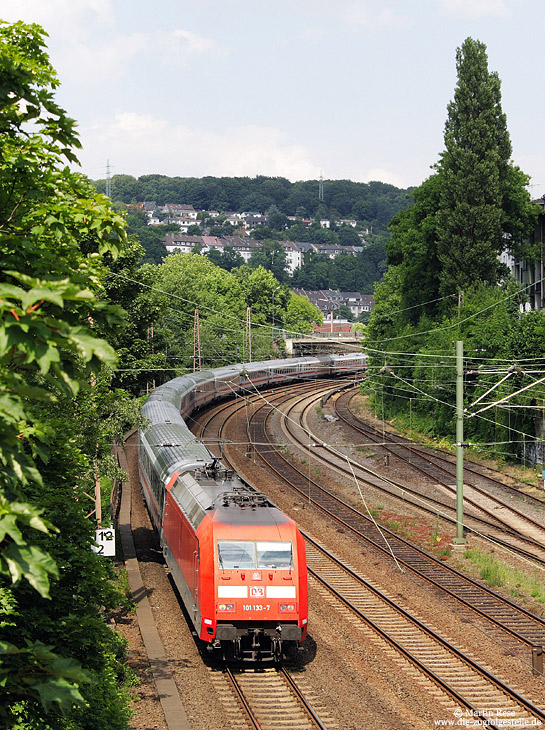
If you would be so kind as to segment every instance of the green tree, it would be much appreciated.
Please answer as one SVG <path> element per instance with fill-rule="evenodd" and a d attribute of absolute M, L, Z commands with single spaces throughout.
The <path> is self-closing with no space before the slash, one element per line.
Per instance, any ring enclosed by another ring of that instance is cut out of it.
<path fill-rule="evenodd" d="M 354 321 L 354 316 L 352 312 L 348 306 L 344 305 L 340 305 L 336 311 L 335 309 L 334 316 L 335 319 L 345 319 L 350 322 Z"/>
<path fill-rule="evenodd" d="M 224 268 L 222 265 L 223 255 L 220 250 L 214 248 L 208 251 L 206 255 L 213 264 L 222 268 Z"/>
<path fill-rule="evenodd" d="M 74 499 L 75 475 L 92 469 L 97 443 L 86 453 L 84 432 L 99 420 L 99 413 L 84 425 L 79 421 L 77 403 L 92 402 L 88 387 L 91 374 L 98 378 L 104 365 L 115 365 L 115 352 L 105 338 L 121 322 L 122 310 L 107 303 L 102 281 L 107 272 L 105 256 L 116 257 L 125 245 L 124 221 L 81 175 L 71 173 L 65 163 L 76 162 L 75 151 L 80 145 L 74 130 L 75 123 L 55 101 L 54 93 L 59 84 L 45 51 L 44 31 L 36 25 L 0 23 L 1 64 L 0 107 L 0 385 L 0 629 L 0 723 L 3 727 L 83 730 L 104 726 L 120 729 L 127 727 L 127 712 L 117 687 L 120 643 L 101 618 L 100 606 L 112 606 L 107 567 L 91 550 L 94 534 L 92 522 L 85 519 L 87 505 Z"/>
<path fill-rule="evenodd" d="M 244 260 L 242 256 L 230 246 L 225 246 L 222 252 L 216 249 L 212 249 L 206 254 L 208 257 L 215 265 L 228 271 L 232 271 L 234 269 L 244 265 Z"/>
<path fill-rule="evenodd" d="M 154 327 L 161 317 L 163 310 L 152 288 L 154 283 L 156 266 L 152 265 L 140 266 L 143 250 L 136 236 L 131 236 L 120 255 L 114 260 L 109 261 L 109 276 L 105 283 L 105 289 L 108 299 L 121 305 L 126 312 L 125 325 L 110 336 L 109 340 L 116 350 L 119 361 L 119 366 L 112 375 L 110 384 L 113 389 L 122 388 L 136 396 L 146 391 L 150 382 L 175 376 L 175 370 L 169 370 L 164 352 L 168 342 L 161 339 L 161 332 Z"/>
<path fill-rule="evenodd" d="M 250 267 L 255 268 L 262 266 L 270 271 L 278 280 L 284 282 L 287 278 L 287 258 L 285 250 L 277 241 L 265 240 L 261 246 L 252 252 L 249 263 Z"/>
<path fill-rule="evenodd" d="M 178 368 L 192 368 L 193 348 L 193 325 L 195 308 L 199 310 L 203 367 L 213 367 L 237 361 L 237 356 L 242 350 L 245 314 L 244 298 L 239 281 L 234 275 L 213 264 L 208 257 L 176 253 L 167 257 L 161 266 L 154 268 L 148 267 L 145 274 L 150 276 L 150 293 L 155 307 L 164 312 L 156 321 L 155 336 L 159 347 L 161 342 L 167 362 Z"/>
<path fill-rule="evenodd" d="M 392 236 L 386 246 L 387 260 L 390 265 L 398 267 L 400 298 L 401 320 L 415 322 L 424 314 L 431 316 L 438 312 L 439 284 L 441 268 L 437 248 L 437 242 L 439 234 L 437 217 L 443 177 L 439 172 L 429 177 L 421 186 L 412 191 L 413 204 L 406 210 L 399 213 L 391 222 Z"/>
<path fill-rule="evenodd" d="M 268 226 L 257 226 L 252 232 L 252 237 L 256 240 L 280 240 L 282 237 L 282 233 L 278 230 L 272 228 Z"/>
<path fill-rule="evenodd" d="M 246 266 L 237 272 L 246 306 L 250 307 L 252 311 L 252 321 L 260 324 L 275 323 L 277 327 L 282 325 L 290 296 L 288 286 L 283 286 L 271 271 L 262 266 L 254 268 Z"/>
<path fill-rule="evenodd" d="M 344 225 L 340 228 L 337 233 L 339 244 L 343 246 L 354 246 L 358 247 L 362 245 L 362 242 L 357 232 L 353 227 Z"/>
<path fill-rule="evenodd" d="M 311 333 L 314 325 L 321 325 L 323 322 L 323 315 L 321 311 L 310 302 L 306 296 L 302 296 L 291 292 L 287 307 L 287 310 L 284 319 L 284 328 L 291 332 L 302 333 Z"/>
<path fill-rule="evenodd" d="M 395 334 L 382 312 L 380 297 L 392 298 L 388 286 L 399 286 L 398 331 L 402 331 L 407 323 L 417 326 L 421 317 L 432 318 L 449 314 L 456 305 L 458 293 L 479 282 L 495 285 L 506 274 L 497 256 L 506 246 L 519 254 L 523 249 L 524 235 L 530 232 L 535 220 L 536 209 L 525 189 L 528 179 L 510 160 L 511 148 L 505 117 L 501 108 L 500 82 L 496 73 L 489 73 L 485 45 L 468 37 L 456 54 L 458 81 L 445 126 L 445 150 L 441 155 L 434 174 L 412 192 L 412 205 L 394 217 L 391 224 L 392 236 L 387 245 L 388 263 L 396 270 L 377 291 L 375 311 L 370 319 L 369 336 L 378 341 L 387 331 L 389 338 Z"/>
<path fill-rule="evenodd" d="M 528 177 L 511 162 L 511 144 L 505 115 L 501 106 L 500 80 L 496 73 L 489 72 L 486 45 L 468 37 L 456 53 L 456 64 L 458 79 L 453 101 L 448 105 L 448 115 L 445 127 L 445 148 L 438 166 L 441 176 L 441 192 L 438 212 L 438 255 L 441 263 L 440 282 L 440 294 L 445 295 L 464 290 L 475 281 L 496 284 L 503 273 L 497 257 L 506 246 L 521 246 L 523 237 L 530 232 L 535 220 L 535 209 L 525 188 L 529 181 Z"/>
<path fill-rule="evenodd" d="M 268 222 L 268 226 L 272 229 L 278 231 L 283 231 L 287 226 L 289 222 L 287 217 L 285 214 L 278 212 L 269 213 Z"/>
<path fill-rule="evenodd" d="M 138 263 L 145 262 L 161 263 L 163 259 L 167 254 L 163 241 L 163 237 L 167 231 L 168 226 L 148 225 L 148 216 L 142 211 L 132 211 L 127 214 L 126 220 L 127 222 L 127 234 L 136 236 L 142 245 L 143 251 Z"/>
<path fill-rule="evenodd" d="M 318 199 L 318 181 L 301 181 L 293 183 L 281 178 L 267 178 L 261 175 L 254 178 L 171 178 L 153 173 L 136 179 L 130 176 L 112 176 L 113 199 L 129 203 L 136 201 L 155 201 L 160 205 L 170 202 L 184 202 L 200 208 L 222 211 L 266 211 L 301 217 L 326 218 L 333 220 L 350 216 L 363 221 L 376 233 L 387 234 L 387 226 L 392 217 L 407 207 L 406 191 L 381 182 L 357 183 L 347 180 L 327 180 L 325 186 L 325 201 Z M 105 192 L 105 179 L 94 182 L 100 192 Z M 292 236 L 292 240 L 307 240 L 303 238 Z"/>

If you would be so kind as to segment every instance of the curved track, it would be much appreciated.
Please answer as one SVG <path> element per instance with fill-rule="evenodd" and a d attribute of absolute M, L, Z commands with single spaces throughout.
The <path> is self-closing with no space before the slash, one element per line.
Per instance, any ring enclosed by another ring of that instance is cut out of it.
<path fill-rule="evenodd" d="M 509 687 L 491 673 L 408 613 L 375 587 L 370 585 L 306 535 L 309 575 L 342 606 L 341 611 L 350 611 L 392 646 L 397 652 L 457 703 L 476 721 L 472 724 L 486 724 L 492 727 L 504 727 L 502 717 L 490 716 L 490 708 L 501 708 L 517 727 L 530 727 L 545 722 L 545 711 Z M 476 611 L 523 643 L 531 646 L 545 642 L 545 621 L 446 566 L 400 539 L 393 548 L 398 560 L 420 575 L 442 592 L 446 591 L 457 601 Z M 373 545 L 387 552 L 383 539 L 374 525 L 318 485 L 309 483 L 308 476 L 300 473 L 286 479 L 293 466 L 280 456 L 278 449 L 266 436 L 266 417 L 278 404 L 289 400 L 291 394 L 279 393 L 267 397 L 267 403 L 255 407 L 255 413 L 247 413 L 247 426 L 254 440 L 255 453 L 265 460 L 269 469 L 273 462 L 275 474 L 310 501 L 338 521 L 340 512 L 344 512 L 343 525 L 369 541 L 369 530 L 377 532 L 372 537 Z M 202 426 L 203 430 L 216 428 L 220 439 L 227 419 L 236 411 L 231 410 L 228 417 L 225 408 L 215 412 Z M 399 539 L 390 533 L 387 540 Z"/>
<path fill-rule="evenodd" d="M 350 409 L 350 401 L 358 394 L 353 391 L 345 393 L 333 402 L 336 415 L 357 431 L 385 449 L 396 455 L 405 449 L 415 457 L 421 458 L 426 462 L 437 465 L 442 472 L 451 476 L 455 476 L 455 463 L 452 455 L 442 449 L 422 447 L 405 437 L 395 434 L 390 431 L 377 428 L 357 417 Z M 529 484 L 520 484 L 514 477 L 510 477 L 489 466 L 482 466 L 466 461 L 464 467 L 464 473 L 471 475 L 500 489 L 510 496 L 539 508 L 545 509 L 545 500 L 522 491 Z M 505 483 L 506 478 L 512 480 L 514 484 Z M 501 474 L 502 479 L 490 474 Z"/>
<path fill-rule="evenodd" d="M 456 464 L 453 458 L 442 452 L 423 448 L 402 437 L 387 431 L 380 430 L 356 417 L 349 408 L 349 404 L 355 392 L 346 392 L 334 400 L 335 415 L 352 429 L 385 452 L 397 457 L 416 471 L 436 482 L 450 492 L 455 488 Z M 542 510 L 545 518 L 545 502 L 537 497 L 520 491 L 521 489 L 505 483 L 466 461 L 464 463 L 464 488 L 467 488 L 493 502 L 493 509 L 507 509 L 512 513 L 517 515 L 529 525 L 538 540 L 545 542 L 545 531 L 543 527 L 543 518 L 539 521 L 531 517 L 522 507 L 526 505 Z M 521 509 L 517 508 L 517 503 L 521 503 Z"/>
<path fill-rule="evenodd" d="M 314 458 L 322 460 L 327 453 L 327 464 L 353 481 L 354 476 L 373 487 L 392 496 L 403 496 L 403 501 L 408 501 L 419 509 L 434 516 L 438 515 L 455 525 L 456 519 L 455 488 L 447 482 L 439 483 L 433 465 L 426 470 L 420 465 L 417 471 L 426 477 L 418 488 L 411 488 L 405 483 L 397 482 L 363 466 L 352 458 L 323 443 L 312 433 L 306 417 L 316 401 L 309 399 L 303 408 L 297 401 L 283 409 L 283 428 L 286 434 L 302 448 L 308 448 L 309 437 L 314 440 L 313 446 L 322 447 L 313 451 Z M 504 546 L 526 558 L 530 558 L 545 565 L 545 529 L 541 523 L 512 505 L 489 494 L 484 489 L 471 487 L 471 495 L 465 486 L 464 495 L 466 528 L 490 538 L 498 544 Z M 404 461 L 404 465 L 414 469 L 414 465 L 410 457 Z"/>
<path fill-rule="evenodd" d="M 390 560 L 394 557 L 397 562 L 424 580 L 444 599 L 445 595 L 454 601 L 455 610 L 463 609 L 480 615 L 527 646 L 545 645 L 545 620 L 473 580 L 385 528 L 380 528 L 368 517 L 338 498 L 332 493 L 294 467 L 283 455 L 277 445 L 268 438 L 266 427 L 267 418 L 284 401 L 289 400 L 290 394 L 278 392 L 247 414 L 247 429 L 251 431 L 255 452 L 270 471 L 308 501 Z M 225 420 L 227 412 L 216 411 L 206 422 L 202 429 L 210 429 L 214 418 Z M 229 416 L 236 412 L 232 406 Z"/>

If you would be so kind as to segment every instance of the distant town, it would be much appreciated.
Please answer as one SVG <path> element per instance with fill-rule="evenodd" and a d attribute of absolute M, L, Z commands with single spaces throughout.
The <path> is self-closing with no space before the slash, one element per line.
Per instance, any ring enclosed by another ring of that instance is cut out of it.
<path fill-rule="evenodd" d="M 228 212 L 221 214 L 217 211 L 198 211 L 191 205 L 170 203 L 160 206 L 153 202 L 147 202 L 127 204 L 128 211 L 146 213 L 149 226 L 178 226 L 179 233 L 167 232 L 161 239 L 167 253 L 195 253 L 206 254 L 215 251 L 223 255 L 226 250 L 234 252 L 240 256 L 243 263 L 248 264 L 253 254 L 263 246 L 264 242 L 251 236 L 257 228 L 267 226 L 269 222 L 269 216 L 256 212 Z M 356 231 L 357 221 L 352 218 L 335 221 L 337 227 L 349 227 L 357 233 L 362 245 L 335 245 L 286 240 L 274 241 L 286 254 L 286 273 L 291 276 L 304 265 L 309 253 L 325 255 L 330 260 L 342 255 L 355 256 L 364 251 L 368 229 Z M 340 314 L 355 320 L 371 312 L 374 302 L 372 295 L 357 292 L 326 289 L 313 290 L 294 288 L 294 292 L 305 297 L 327 317 L 339 319 Z M 235 235 L 211 235 L 211 230 L 216 222 L 223 227 L 231 228 Z M 307 227 L 317 222 L 311 218 L 299 218 L 295 216 L 287 216 L 288 221 L 300 223 Z M 321 218 L 318 222 L 321 228 L 330 229 L 331 220 Z"/>

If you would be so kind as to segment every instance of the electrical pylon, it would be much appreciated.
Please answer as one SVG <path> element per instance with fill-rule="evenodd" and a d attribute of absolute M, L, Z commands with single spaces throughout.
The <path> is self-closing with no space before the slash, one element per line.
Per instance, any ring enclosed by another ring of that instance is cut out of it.
<path fill-rule="evenodd" d="M 252 343 L 251 320 L 251 308 L 247 306 L 246 323 L 246 335 L 248 358 L 248 362 L 252 362 Z"/>
<path fill-rule="evenodd" d="M 111 194 L 111 169 L 109 159 L 107 160 L 106 173 L 106 178 L 105 193 L 107 197 L 111 200 L 112 195 Z"/>
<path fill-rule="evenodd" d="M 195 308 L 194 315 L 194 326 L 193 341 L 194 345 L 193 366 L 193 373 L 197 370 L 201 370 L 201 352 L 200 331 L 199 310 Z"/>

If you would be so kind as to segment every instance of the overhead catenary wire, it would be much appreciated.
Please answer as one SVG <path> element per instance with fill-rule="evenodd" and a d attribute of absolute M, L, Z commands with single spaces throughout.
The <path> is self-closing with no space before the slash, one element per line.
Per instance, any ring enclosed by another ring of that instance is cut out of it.
<path fill-rule="evenodd" d="M 387 342 L 416 337 L 433 333 L 451 330 L 457 328 L 462 324 L 499 305 L 517 296 L 526 290 L 531 288 L 545 281 L 545 276 L 544 278 L 520 288 L 516 291 L 472 314 L 462 319 L 457 320 L 454 324 L 441 327 L 435 327 L 428 330 L 415 332 L 408 334 L 374 340 L 368 340 L 368 342 Z"/>
<path fill-rule="evenodd" d="M 358 480 L 353 471 L 353 466 L 360 466 L 347 455 L 336 449 L 334 445 L 319 439 L 315 439 L 314 435 L 281 411 L 277 406 L 264 396 L 254 385 L 253 388 L 240 388 L 249 395 L 245 396 L 256 395 L 267 405 L 302 430 L 313 443 L 319 443 L 331 450 L 334 454 L 347 462 L 355 480 L 355 483 L 367 513 L 379 531 L 399 569 L 404 572 L 399 565 L 388 542 L 379 525 L 370 511 L 364 497 Z M 492 538 L 464 523 L 464 528 L 469 529 L 484 540 L 493 544 L 496 548 L 501 549 L 527 563 L 534 568 L 545 571 L 545 568 L 520 555 L 513 550 L 497 542 Z M 366 469 L 370 474 L 404 493 L 410 494 L 401 487 L 379 473 L 371 469 Z M 427 502 L 425 498 L 414 495 L 410 495 L 418 502 L 435 512 L 440 516 L 448 519 L 448 515 Z M 231 384 L 231 390 L 235 390 Z"/>
<path fill-rule="evenodd" d="M 424 391 L 409 383 L 408 383 L 398 376 L 390 369 L 390 370 L 387 374 L 396 378 L 410 387 L 417 391 L 424 396 L 426 400 L 434 401 L 455 411 L 455 406 L 451 403 L 439 399 L 431 394 Z M 520 435 L 534 443 L 542 443 L 543 439 L 538 439 L 535 435 L 526 433 L 510 426 L 509 431 Z M 478 413 L 478 417 L 484 421 L 496 426 L 496 422 Z M 383 391 L 377 389 L 375 391 L 377 394 Z M 370 379 L 366 378 L 366 385 Z M 404 396 L 396 396 L 400 398 Z M 410 390 L 404 392 L 411 392 Z"/>
<path fill-rule="evenodd" d="M 408 358 L 415 358 L 454 359 L 455 356 L 448 353 L 425 353 L 417 352 L 413 353 L 401 352 L 386 352 L 366 346 L 366 351 L 373 352 L 377 354 L 389 356 L 402 356 Z M 201 308 L 210 311 L 214 314 L 236 321 L 240 326 L 237 328 L 230 328 L 215 322 L 211 323 L 213 327 L 226 332 L 236 332 L 241 338 L 243 343 L 244 335 L 244 330 L 242 326 L 243 320 L 240 318 L 224 312 L 220 312 L 213 308 L 201 305 Z M 110 272 L 110 274 L 173 298 L 183 301 L 192 305 L 197 303 L 179 295 L 173 294 L 123 275 L 116 272 Z M 414 382 L 424 383 L 424 380 L 417 380 L 412 383 L 399 379 L 406 383 L 406 393 L 420 391 L 421 397 L 447 405 L 451 405 L 430 394 L 417 387 Z M 458 323 L 471 319 L 521 292 L 528 287 L 525 287 L 520 290 L 477 312 Z M 258 323 L 252 323 L 253 327 L 263 328 L 263 335 L 268 339 L 274 339 L 273 335 L 268 332 L 270 325 Z M 472 360 L 484 362 L 513 362 L 503 358 L 493 358 L 473 357 L 472 355 Z M 189 318 L 189 313 L 178 310 L 170 305 L 166 305 L 170 310 L 174 312 L 179 316 Z M 132 368 L 124 369 L 119 368 L 118 372 L 128 371 L 139 372 L 145 372 L 151 368 L 131 369 Z M 396 362 L 395 367 L 398 369 L 404 367 L 414 367 L 414 363 L 409 363 L 405 365 Z M 450 364 L 439 363 L 435 362 L 431 367 L 437 368 L 440 367 L 448 368 Z M 515 431 L 530 439 L 534 438 L 532 435 L 519 431 Z M 445 385 L 433 383 L 434 389 L 441 389 Z M 451 327 L 445 328 L 435 328 L 427 332 L 439 331 L 442 329 L 450 329 Z M 531 359 L 523 358 L 516 362 L 523 363 Z M 175 367 L 163 369 L 164 373 L 175 369 Z M 223 362 L 225 357 L 219 356 L 217 362 Z M 400 391 L 398 388 L 398 397 L 409 397 L 400 395 Z M 361 349 L 361 343 L 358 343 L 356 348 Z M 158 373 L 162 369 L 152 369 Z M 233 354 L 239 354 L 232 349 Z M 419 368 L 426 367 L 419 364 Z M 390 338 L 391 341 L 399 338 Z M 207 363 L 212 361 L 206 358 Z M 534 357 L 531 362 L 536 362 Z M 293 334 L 300 334 L 295 332 L 290 332 Z M 422 333 L 414 333 L 417 335 Z"/>

